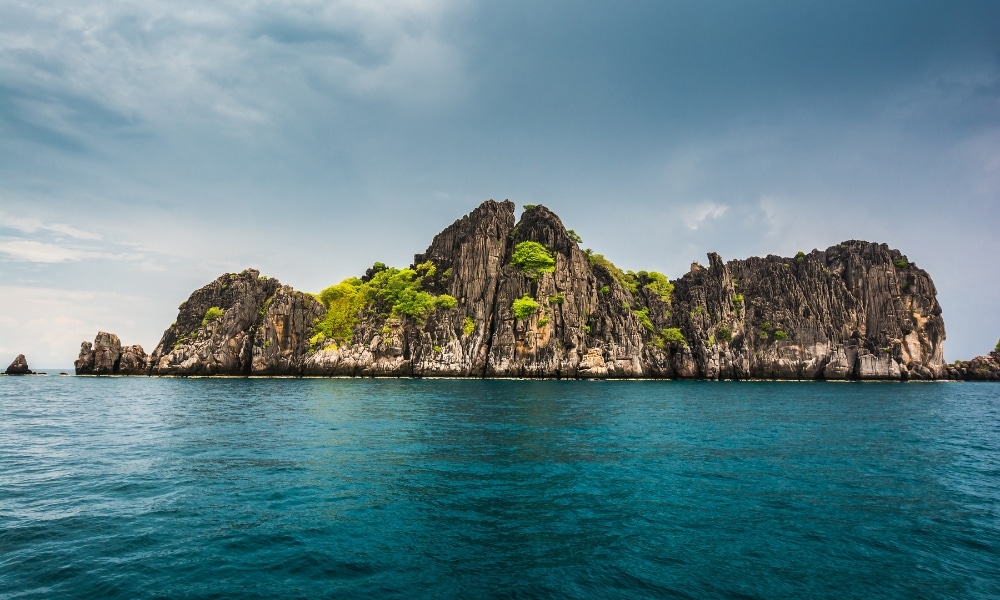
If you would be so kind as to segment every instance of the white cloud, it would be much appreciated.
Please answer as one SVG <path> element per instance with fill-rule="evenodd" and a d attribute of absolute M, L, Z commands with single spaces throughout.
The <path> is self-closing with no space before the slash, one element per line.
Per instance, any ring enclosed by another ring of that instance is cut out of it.
<path fill-rule="evenodd" d="M 726 205 L 718 204 L 711 201 L 707 201 L 689 207 L 684 210 L 684 215 L 683 219 L 687 228 L 691 230 L 696 230 L 704 224 L 708 219 L 718 219 L 724 216 L 730 208 Z"/>
<path fill-rule="evenodd" d="M 39 231 L 43 231 L 61 234 L 80 240 L 99 240 L 103 237 L 98 234 L 82 230 L 72 226 L 60 223 L 44 223 L 36 219 L 11 216 L 0 212 L 0 226 L 31 234 Z"/>
<path fill-rule="evenodd" d="M 16 260 L 37 263 L 75 262 L 83 259 L 86 253 L 80 250 L 47 243 L 28 240 L 18 239 L 0 242 L 0 254 L 4 254 Z"/>
<path fill-rule="evenodd" d="M 114 253 L 77 246 L 23 239 L 0 240 L 0 255 L 6 255 L 14 260 L 35 263 L 52 263 L 75 262 L 90 259 L 106 259 L 120 261 L 144 261 L 146 257 L 142 253 L 126 252 Z"/>

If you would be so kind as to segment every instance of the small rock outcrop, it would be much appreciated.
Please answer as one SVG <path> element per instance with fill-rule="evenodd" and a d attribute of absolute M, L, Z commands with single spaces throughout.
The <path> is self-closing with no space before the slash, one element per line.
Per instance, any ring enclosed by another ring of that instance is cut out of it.
<path fill-rule="evenodd" d="M 5 375 L 29 375 L 34 374 L 30 369 L 24 355 L 20 353 L 7 368 L 5 371 Z"/>
<path fill-rule="evenodd" d="M 927 380 L 967 375 L 968 367 L 948 367 L 943 360 L 944 325 L 932 278 L 898 251 L 885 245 L 855 240 L 791 257 L 769 256 L 727 261 L 710 252 L 707 266 L 693 264 L 689 272 L 672 281 L 661 273 L 623 271 L 599 254 L 580 248 L 580 238 L 545 206 L 526 206 L 518 221 L 513 203 L 489 200 L 439 233 L 408 268 L 396 269 L 377 263 L 360 278 L 350 278 L 315 295 L 299 292 L 252 269 L 223 275 L 190 295 L 148 359 L 138 345 L 122 348 L 116 335 L 103 333 L 82 345 L 77 373 L 200 376 L 452 376 L 475 377 Z"/>
<path fill-rule="evenodd" d="M 1000 341 L 994 350 L 986 355 L 976 357 L 968 361 L 957 361 L 948 367 L 948 374 L 951 379 L 970 381 L 1000 381 Z"/>
<path fill-rule="evenodd" d="M 148 375 L 148 358 L 141 345 L 122 346 L 119 337 L 115 334 L 101 331 L 97 334 L 93 343 L 87 342 L 82 342 L 80 352 L 74 364 L 76 375 Z"/>

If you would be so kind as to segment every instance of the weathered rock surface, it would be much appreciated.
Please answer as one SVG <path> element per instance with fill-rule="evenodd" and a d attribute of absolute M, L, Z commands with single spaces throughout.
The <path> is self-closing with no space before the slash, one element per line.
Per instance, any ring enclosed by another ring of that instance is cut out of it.
<path fill-rule="evenodd" d="M 101 331 L 97 334 L 93 343 L 87 342 L 82 342 L 78 358 L 74 363 L 76 375 L 143 375 L 148 374 L 148 358 L 141 345 L 134 345 L 122 347 L 119 337 L 115 334 Z"/>
<path fill-rule="evenodd" d="M 371 298 L 353 316 L 349 336 L 329 340 L 316 328 L 328 309 L 317 297 L 296 291 L 252 270 L 222 276 L 190 295 L 147 362 L 140 350 L 121 349 L 116 337 L 100 333 L 93 348 L 85 342 L 76 370 L 97 373 L 147 372 L 156 375 L 284 375 L 534 377 L 617 378 L 629 377 L 739 379 L 937 379 L 956 374 L 943 363 L 944 326 L 931 277 L 887 245 L 854 241 L 790 258 L 772 256 L 725 262 L 716 254 L 708 254 L 708 267 L 694 264 L 689 272 L 671 283 L 657 273 L 624 273 L 600 256 L 582 250 L 557 216 L 543 206 L 527 207 L 517 223 L 513 203 L 490 200 L 437 235 L 425 252 L 414 256 L 414 267 L 425 265 L 418 285 L 430 295 L 455 298 L 417 317 L 397 313 Z M 511 262 L 521 242 L 538 242 L 552 258 L 550 268 L 523 272 Z M 517 319 L 512 305 L 520 298 L 532 299 L 538 307 Z M 366 285 L 379 271 L 373 267 L 357 284 Z"/>
<path fill-rule="evenodd" d="M 314 321 L 323 316 L 325 309 L 315 298 L 282 285 L 275 279 L 263 276 L 256 270 L 249 269 L 237 274 L 226 274 L 193 293 L 179 308 L 177 321 L 168 328 L 150 358 L 150 373 L 154 375 L 301 375 L 304 356 L 308 351 Z"/>
<path fill-rule="evenodd" d="M 793 379 L 934 379 L 948 376 L 943 357 L 944 325 L 935 289 L 928 274 L 885 245 L 850 240 L 832 248 L 788 258 L 773 256 L 723 262 L 718 255 L 709 254 L 709 268 L 696 266 L 676 283 L 671 321 L 682 329 L 691 347 L 700 377 L 735 379 L 760 378 Z"/>
<path fill-rule="evenodd" d="M 30 369 L 24 355 L 20 353 L 7 368 L 5 371 L 5 375 L 27 375 L 34 374 Z"/>
<path fill-rule="evenodd" d="M 957 361 L 953 364 L 948 366 L 948 376 L 952 379 L 971 381 L 1000 381 L 1000 342 L 998 342 L 996 349 L 986 355 L 976 357 L 969 361 Z"/>

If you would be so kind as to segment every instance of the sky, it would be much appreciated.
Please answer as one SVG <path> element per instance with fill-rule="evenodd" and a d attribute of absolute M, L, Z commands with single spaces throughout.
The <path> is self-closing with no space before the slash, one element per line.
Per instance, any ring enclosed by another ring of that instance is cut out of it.
<path fill-rule="evenodd" d="M 221 274 L 250 267 L 311 293 L 363 271 L 376 260 L 404 267 L 445 227 L 489 198 L 550 207 L 593 248 L 626 269 L 659 270 L 676 279 L 713 250 L 728 259 L 822 249 L 852 238 L 886 243 L 932 274 L 947 328 L 946 360 L 967 359 L 993 349 L 1000 327 L 1000 2 L 834 1 L 475 2 L 460 0 L 189 1 L 185 0 L 0 0 L 0 362 L 24 352 L 31 367 L 71 367 L 82 342 L 104 329 L 151 351 L 189 293 Z"/>

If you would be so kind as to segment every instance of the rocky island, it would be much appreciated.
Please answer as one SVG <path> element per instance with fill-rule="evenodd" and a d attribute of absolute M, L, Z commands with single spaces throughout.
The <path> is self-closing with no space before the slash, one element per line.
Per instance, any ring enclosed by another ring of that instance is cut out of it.
<path fill-rule="evenodd" d="M 279 376 L 415 376 L 577 378 L 655 378 L 837 380 L 922 380 L 967 378 L 970 369 L 944 364 L 945 329 L 932 278 L 898 251 L 881 244 L 853 241 L 787 258 L 775 256 L 726 261 L 710 252 L 707 265 L 693 264 L 689 272 L 674 281 L 655 271 L 624 271 L 594 251 L 580 248 L 580 237 L 544 206 L 528 205 L 517 221 L 513 202 L 489 200 L 439 233 L 409 267 L 398 269 L 377 262 L 361 277 L 347 279 L 314 295 L 295 290 L 252 269 L 224 275 L 192 293 L 148 357 L 140 346 L 122 346 L 117 336 L 101 331 L 93 343 L 82 343 L 76 374 Z"/>
<path fill-rule="evenodd" d="M 25 357 L 23 354 L 19 354 L 7 368 L 4 372 L 5 375 L 30 375 L 35 374 L 29 367 Z"/>

